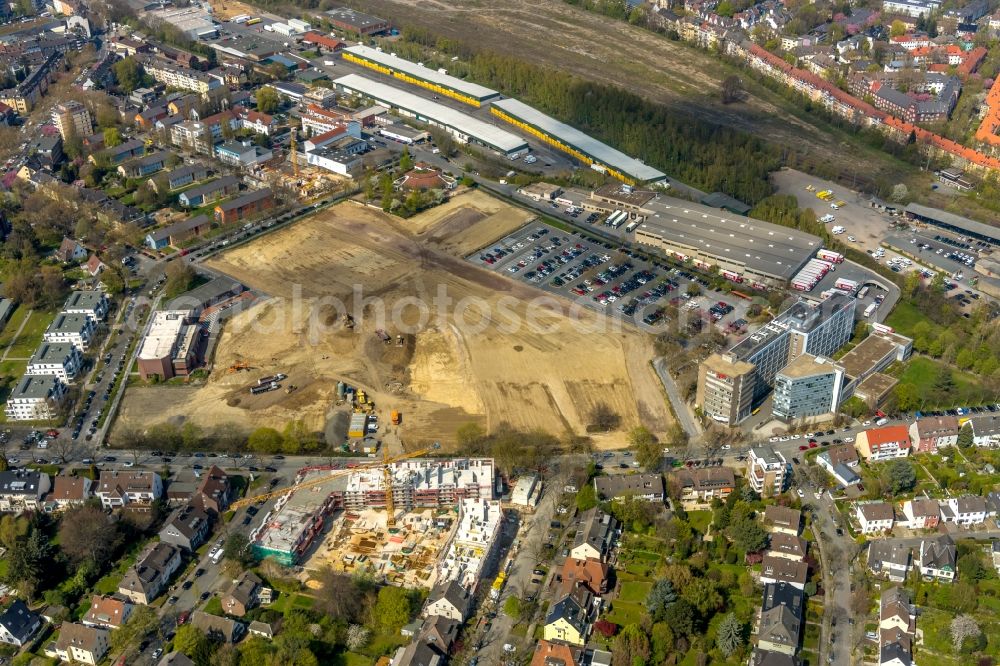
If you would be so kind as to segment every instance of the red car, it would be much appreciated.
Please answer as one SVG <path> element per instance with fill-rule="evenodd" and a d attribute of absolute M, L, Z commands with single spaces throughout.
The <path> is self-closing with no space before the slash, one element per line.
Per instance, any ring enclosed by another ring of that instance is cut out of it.
<path fill-rule="evenodd" d="M 804 451 L 810 448 L 804 445 L 801 445 L 797 448 L 801 451 Z"/>
<path fill-rule="evenodd" d="M 818 444 L 814 441 L 813 441 L 809 443 L 808 448 L 817 448 Z"/>

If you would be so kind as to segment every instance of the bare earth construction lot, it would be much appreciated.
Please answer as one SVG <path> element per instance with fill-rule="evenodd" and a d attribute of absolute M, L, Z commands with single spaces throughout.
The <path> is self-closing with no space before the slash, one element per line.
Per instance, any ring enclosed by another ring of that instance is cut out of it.
<path fill-rule="evenodd" d="M 623 429 L 642 423 L 656 432 L 665 432 L 672 420 L 660 386 L 648 363 L 653 354 L 650 338 L 632 329 L 619 329 L 612 319 L 542 294 L 538 290 L 469 265 L 462 257 L 531 220 L 533 215 L 474 191 L 410 220 L 400 220 L 352 203 L 342 204 L 210 260 L 208 265 L 272 296 L 227 322 L 218 346 L 212 375 L 203 387 L 131 387 L 124 403 L 123 422 L 157 410 L 167 419 L 189 418 L 201 424 L 232 422 L 280 427 L 292 419 L 304 419 L 309 427 L 320 431 L 331 414 L 338 379 L 371 392 L 380 413 L 399 408 L 405 416 L 401 435 L 409 445 L 453 441 L 457 427 L 473 420 L 491 429 L 505 422 L 521 428 L 540 428 L 559 435 L 584 432 L 592 406 L 604 401 L 623 417 Z M 298 389 L 250 397 L 247 388 L 258 376 L 283 371 Z M 404 345 L 384 344 L 374 334 L 379 327 L 394 338 L 402 332 Z M 345 306 L 358 319 L 354 330 L 344 328 L 340 314 Z M 251 373 L 226 373 L 226 369 L 239 359 L 255 368 Z M 622 437 L 609 436 L 596 444 L 621 444 Z M 445 295 L 451 305 L 438 306 Z"/>

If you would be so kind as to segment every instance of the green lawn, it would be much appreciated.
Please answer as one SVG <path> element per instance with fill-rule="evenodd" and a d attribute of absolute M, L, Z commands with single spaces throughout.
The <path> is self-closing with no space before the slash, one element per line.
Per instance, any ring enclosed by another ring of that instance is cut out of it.
<path fill-rule="evenodd" d="M 630 581 L 622 583 L 620 593 L 618 599 L 627 602 L 643 602 L 647 597 L 652 586 L 651 582 Z"/>
<path fill-rule="evenodd" d="M 639 624 L 644 614 L 643 604 L 629 601 L 615 600 L 612 604 L 612 609 L 601 618 L 620 626 L 624 626 L 630 624 Z"/>
<path fill-rule="evenodd" d="M 924 315 L 914 303 L 902 300 L 895 306 L 892 312 L 887 318 L 885 323 L 893 328 L 902 335 L 912 336 L 912 332 L 915 325 L 920 322 L 926 322 L 932 326 L 931 338 L 936 337 L 937 333 L 935 325 L 927 319 L 926 315 Z"/>
<path fill-rule="evenodd" d="M 709 510 L 700 510 L 688 512 L 688 520 L 693 528 L 702 534 L 706 534 L 712 519 L 712 512 Z"/>
<path fill-rule="evenodd" d="M 923 405 L 923 409 L 946 408 L 968 404 L 975 405 L 985 401 L 988 397 L 982 383 L 973 375 L 952 369 L 952 376 L 955 388 L 949 394 L 945 404 L 939 405 L 929 404 Z M 933 395 L 935 380 L 941 368 L 946 366 L 940 362 L 923 356 L 914 356 L 907 363 L 898 378 L 902 382 L 915 384 L 920 395 Z"/>

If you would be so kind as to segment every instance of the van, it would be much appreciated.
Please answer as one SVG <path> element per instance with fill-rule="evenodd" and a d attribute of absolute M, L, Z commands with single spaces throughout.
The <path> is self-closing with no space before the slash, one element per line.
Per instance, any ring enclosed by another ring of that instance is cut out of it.
<path fill-rule="evenodd" d="M 874 423 L 878 426 L 882 426 L 888 423 L 888 419 L 883 417 L 879 419 Z"/>

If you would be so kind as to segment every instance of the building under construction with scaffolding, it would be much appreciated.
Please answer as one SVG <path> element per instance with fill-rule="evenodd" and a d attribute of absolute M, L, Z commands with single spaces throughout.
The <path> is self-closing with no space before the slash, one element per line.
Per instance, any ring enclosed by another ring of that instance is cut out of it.
<path fill-rule="evenodd" d="M 387 476 L 392 489 L 392 506 L 396 512 L 420 508 L 454 508 L 464 500 L 492 500 L 496 494 L 495 462 L 488 458 L 458 458 L 454 459 L 411 459 L 388 464 L 386 468 L 372 467 L 346 472 L 326 467 L 306 468 L 299 473 L 296 483 L 319 481 L 324 475 L 331 477 L 328 483 L 317 483 L 282 496 L 260 526 L 251 536 L 255 556 L 261 558 L 270 557 L 287 566 L 297 563 L 323 529 L 326 517 L 339 508 L 350 512 L 387 508 Z"/>

